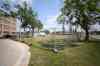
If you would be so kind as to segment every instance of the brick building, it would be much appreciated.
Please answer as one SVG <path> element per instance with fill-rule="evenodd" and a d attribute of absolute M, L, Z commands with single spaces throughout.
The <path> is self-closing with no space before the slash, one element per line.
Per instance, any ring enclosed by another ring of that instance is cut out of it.
<path fill-rule="evenodd" d="M 11 35 L 16 33 L 16 19 L 11 17 L 0 17 L 0 36 L 7 35 Z"/>

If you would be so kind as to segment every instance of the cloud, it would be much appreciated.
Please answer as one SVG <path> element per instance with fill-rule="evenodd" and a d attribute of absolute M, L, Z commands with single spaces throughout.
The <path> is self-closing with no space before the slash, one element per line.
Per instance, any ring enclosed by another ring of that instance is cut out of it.
<path fill-rule="evenodd" d="M 60 26 L 57 22 L 57 18 L 59 14 L 59 13 L 55 15 L 53 15 L 47 16 L 45 20 L 44 29 L 48 29 L 52 31 L 53 31 L 54 28 L 56 28 L 56 31 L 61 31 L 61 27 L 62 29 L 61 24 Z"/>
<path fill-rule="evenodd" d="M 45 21 L 44 29 L 50 29 L 52 32 L 55 27 L 56 29 L 56 31 L 62 31 L 62 24 L 58 24 L 57 21 L 57 17 L 62 13 L 60 12 L 55 15 L 47 16 L 46 20 Z M 66 27 L 66 31 L 69 31 L 69 24 L 66 24 L 65 29 Z"/>
<path fill-rule="evenodd" d="M 50 24 L 54 24 L 55 22 L 57 25 L 57 18 L 60 14 L 60 12 L 55 15 L 51 15 L 46 17 L 46 22 Z"/>
<path fill-rule="evenodd" d="M 57 15 L 52 15 L 54 16 L 47 16 L 45 21 L 47 26 L 51 27 L 55 27 L 56 25 L 56 23 Z"/>

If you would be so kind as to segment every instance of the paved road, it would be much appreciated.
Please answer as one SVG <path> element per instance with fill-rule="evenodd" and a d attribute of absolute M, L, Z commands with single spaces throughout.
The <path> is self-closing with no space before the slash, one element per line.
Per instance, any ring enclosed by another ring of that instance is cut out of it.
<path fill-rule="evenodd" d="M 17 42 L 7 39 L 0 39 L 0 66 L 27 66 L 29 59 L 30 56 L 29 51 L 29 47 L 21 43 Z"/>

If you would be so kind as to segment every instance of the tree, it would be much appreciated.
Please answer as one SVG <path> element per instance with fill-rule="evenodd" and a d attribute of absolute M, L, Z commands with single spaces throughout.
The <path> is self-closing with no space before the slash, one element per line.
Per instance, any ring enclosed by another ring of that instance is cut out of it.
<path fill-rule="evenodd" d="M 65 25 L 66 23 L 65 16 L 62 14 L 58 16 L 57 20 L 58 24 L 62 24 L 62 33 L 65 34 Z"/>
<path fill-rule="evenodd" d="M 43 25 L 40 20 L 38 20 L 37 29 L 38 27 L 38 33 L 40 30 L 41 29 L 43 28 Z"/>
<path fill-rule="evenodd" d="M 15 18 L 16 18 L 17 15 L 16 12 L 12 11 L 13 9 L 11 5 L 11 0 L 5 0 L 0 2 L 3 4 L 0 6 L 0 16 L 9 17 L 9 16 Z M 15 6 L 14 8 L 16 8 Z"/>
<path fill-rule="evenodd" d="M 13 11 L 10 11 L 10 16 L 14 18 L 18 17 L 17 16 L 17 13 Z"/>
<path fill-rule="evenodd" d="M 4 4 L 0 7 L 3 8 L 5 10 L 10 11 L 11 9 L 11 4 L 10 6 L 11 2 L 10 0 L 4 0 L 2 3 Z"/>
<path fill-rule="evenodd" d="M 25 6 L 23 7 L 19 6 L 21 7 L 17 7 L 19 8 L 18 13 L 18 14 L 20 17 L 21 23 L 22 23 L 21 27 L 25 29 L 25 28 L 29 28 L 30 32 L 32 32 L 32 35 L 33 37 L 34 29 L 38 27 L 39 29 L 42 28 L 40 22 L 37 17 L 37 13 L 31 8 L 33 7 L 29 7 L 26 3 L 25 1 L 23 5 Z M 43 26 L 43 25 L 42 24 L 42 26 Z"/>
<path fill-rule="evenodd" d="M 51 32 L 48 30 L 44 30 L 45 33 L 48 34 Z"/>
<path fill-rule="evenodd" d="M 29 11 L 28 6 L 25 1 L 23 4 L 23 6 L 19 6 L 18 9 L 18 10 L 17 14 L 18 12 L 17 16 L 18 15 L 20 20 L 22 24 L 21 25 L 22 29 L 23 27 L 25 31 L 25 27 L 26 29 L 30 23 L 29 19 L 30 21 L 30 15 Z"/>
<path fill-rule="evenodd" d="M 89 40 L 89 32 L 90 26 L 91 24 L 95 24 L 96 20 L 97 19 L 92 18 L 94 17 L 90 15 L 96 13 L 98 13 L 99 15 L 100 11 L 100 7 L 99 9 L 100 5 L 98 8 L 97 4 L 100 3 L 100 0 L 65 0 L 64 3 L 64 8 L 63 6 L 64 11 L 62 11 L 65 15 L 66 16 L 70 16 L 71 18 L 75 17 L 77 20 L 75 23 L 81 26 L 82 29 L 84 29 L 86 37 L 85 35 L 85 39 L 86 41 Z"/>
<path fill-rule="evenodd" d="M 0 10 L 0 16 L 4 16 L 6 14 L 4 12 Z"/>

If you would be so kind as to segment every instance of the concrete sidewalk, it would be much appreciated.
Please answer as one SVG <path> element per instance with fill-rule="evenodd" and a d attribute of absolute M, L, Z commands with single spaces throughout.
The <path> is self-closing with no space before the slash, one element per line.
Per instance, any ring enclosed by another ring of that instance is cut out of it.
<path fill-rule="evenodd" d="M 29 47 L 26 45 L 22 43 L 7 39 L 0 39 L 0 66 L 28 66 L 29 61 L 30 57 Z"/>

